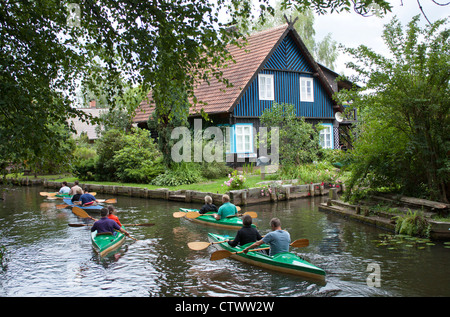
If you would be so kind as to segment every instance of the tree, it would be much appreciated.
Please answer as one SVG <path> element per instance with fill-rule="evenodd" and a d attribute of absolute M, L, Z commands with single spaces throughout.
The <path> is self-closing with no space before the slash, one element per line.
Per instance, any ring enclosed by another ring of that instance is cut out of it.
<path fill-rule="evenodd" d="M 320 151 L 319 138 L 319 132 L 315 130 L 312 125 L 306 122 L 303 117 L 297 118 L 294 106 L 289 104 L 279 104 L 274 102 L 273 106 L 263 112 L 261 119 L 262 125 L 269 128 L 275 127 L 279 127 L 279 151 L 280 161 L 284 168 L 293 165 L 297 165 L 305 163 L 310 163 L 318 159 L 318 155 Z"/>
<path fill-rule="evenodd" d="M 149 91 L 157 86 L 170 88 L 181 85 L 189 97 L 193 96 L 193 88 L 198 81 L 221 77 L 221 67 L 230 60 L 226 48 L 227 44 L 237 44 L 241 35 L 219 21 L 219 15 L 225 12 L 230 15 L 232 21 L 240 17 L 252 18 L 252 1 L 219 0 L 214 2 L 207 0 L 183 0 L 128 1 L 122 0 L 88 1 L 74 0 L 67 1 L 49 0 L 34 1 L 22 0 L 5 0 L 0 2 L 0 118 L 2 142 L 8 142 L 7 148 L 16 153 L 19 161 L 23 158 L 23 149 L 33 150 L 38 157 L 41 143 L 48 141 L 44 136 L 56 138 L 48 128 L 48 123 L 64 123 L 68 116 L 91 120 L 83 112 L 71 107 L 80 80 L 91 80 L 102 83 L 109 99 L 107 104 L 114 104 L 113 96 L 122 90 L 122 78 L 126 78 L 128 86 L 141 85 L 143 90 Z M 292 5 L 302 9 L 311 7 L 320 12 L 356 9 L 360 11 L 371 10 L 369 4 L 376 3 L 386 10 L 390 10 L 389 2 L 382 0 L 361 0 L 357 1 L 339 0 L 325 2 L 321 0 L 283 0 L 286 5 Z M 171 93 L 156 89 L 155 100 L 158 107 L 168 107 L 164 102 Z M 260 1 L 261 11 L 270 10 L 269 0 Z M 100 64 L 104 71 L 99 72 L 95 64 Z M 3 161 L 12 157 L 1 157 Z"/>
<path fill-rule="evenodd" d="M 351 80 L 365 83 L 361 90 L 344 91 L 340 92 L 340 101 L 352 100 L 362 119 L 359 125 L 358 134 L 353 155 L 354 166 L 351 186 L 364 185 L 374 188 L 385 187 L 397 188 L 411 195 L 425 195 L 429 198 L 449 202 L 450 160 L 448 154 L 450 150 L 450 83 L 450 30 L 446 28 L 449 20 L 440 20 L 422 29 L 418 26 L 419 16 L 415 16 L 404 31 L 398 19 L 394 18 L 384 29 L 383 38 L 391 53 L 391 57 L 382 56 L 363 46 L 347 50 L 354 58 L 355 62 L 346 65 L 356 71 L 358 76 Z"/>

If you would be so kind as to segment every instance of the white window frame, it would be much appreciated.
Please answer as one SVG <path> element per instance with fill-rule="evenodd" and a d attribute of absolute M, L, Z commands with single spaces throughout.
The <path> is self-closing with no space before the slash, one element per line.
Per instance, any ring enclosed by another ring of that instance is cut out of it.
<path fill-rule="evenodd" d="M 253 128 L 252 124 L 236 124 L 234 129 L 235 147 L 235 153 L 253 153 Z"/>
<path fill-rule="evenodd" d="M 300 77 L 300 101 L 305 102 L 314 102 L 314 82 L 313 78 L 307 77 Z"/>
<path fill-rule="evenodd" d="M 324 127 L 321 131 L 320 129 L 320 134 L 319 138 L 320 146 L 325 149 L 334 149 L 333 126 L 332 124 L 320 124 Z"/>
<path fill-rule="evenodd" d="M 274 100 L 274 78 L 273 74 L 259 74 L 258 77 L 259 95 L 259 99 L 262 100 Z"/>

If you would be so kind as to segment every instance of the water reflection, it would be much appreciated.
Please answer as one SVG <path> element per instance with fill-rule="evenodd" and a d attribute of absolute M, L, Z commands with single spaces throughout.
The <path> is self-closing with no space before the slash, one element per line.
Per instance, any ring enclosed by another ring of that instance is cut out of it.
<path fill-rule="evenodd" d="M 119 196 L 115 208 L 122 223 L 156 223 L 154 227 L 127 227 L 129 233 L 140 241 L 126 240 L 121 248 L 106 258 L 99 257 L 91 248 L 89 227 L 68 227 L 69 223 L 91 223 L 90 220 L 77 218 L 69 209 L 56 209 L 58 202 L 46 200 L 38 195 L 43 188 L 14 188 L 4 194 L 5 200 L 0 201 L 0 243 L 6 246 L 9 260 L 7 270 L 1 273 L 0 284 L 0 296 L 296 296 L 328 297 L 333 296 L 450 296 L 450 281 L 447 268 L 450 261 L 449 250 L 438 244 L 420 251 L 408 249 L 391 251 L 379 248 L 371 241 L 384 231 L 317 211 L 320 198 L 244 207 L 243 211 L 256 211 L 259 216 L 255 221 L 262 235 L 270 231 L 269 221 L 273 216 L 281 219 L 283 228 L 289 231 L 292 239 L 307 238 L 311 242 L 308 247 L 291 250 L 327 272 L 326 283 L 319 284 L 300 278 L 255 267 L 229 258 L 212 262 L 208 259 L 215 249 L 211 247 L 201 251 L 191 251 L 186 244 L 192 241 L 207 241 L 208 231 L 233 236 L 237 231 L 217 229 L 196 224 L 184 219 L 174 219 L 171 214 L 181 207 L 199 207 L 194 204 L 187 205 L 180 203 L 150 200 Z M 366 282 L 369 263 L 378 263 L 381 268 L 381 288 L 369 287 Z"/>

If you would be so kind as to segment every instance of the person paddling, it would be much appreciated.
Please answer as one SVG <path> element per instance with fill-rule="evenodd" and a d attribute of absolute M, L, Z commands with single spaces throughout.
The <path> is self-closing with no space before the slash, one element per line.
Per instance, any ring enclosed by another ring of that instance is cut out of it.
<path fill-rule="evenodd" d="M 235 246 L 240 245 L 242 246 L 249 243 L 255 242 L 261 239 L 262 239 L 262 237 L 256 228 L 252 227 L 252 219 L 250 215 L 244 215 L 242 218 L 243 224 L 242 228 L 238 231 L 233 241 L 228 241 L 228 244 L 233 247 L 237 247 Z"/>
<path fill-rule="evenodd" d="M 211 196 L 207 195 L 206 194 L 205 199 L 204 197 L 205 203 L 202 207 L 199 212 L 200 214 L 204 214 L 208 212 L 218 212 L 218 210 L 216 206 L 212 203 L 212 199 Z"/>
<path fill-rule="evenodd" d="M 110 233 L 114 235 L 116 234 L 116 230 L 119 231 L 129 237 L 130 237 L 130 234 L 122 228 L 113 220 L 108 218 L 108 216 L 109 212 L 107 208 L 102 208 L 100 212 L 101 217 L 102 218 L 94 222 L 93 226 L 91 228 L 91 232 L 93 232 L 97 230 L 97 234 L 108 233 Z"/>
<path fill-rule="evenodd" d="M 70 190 L 71 189 L 67 186 L 67 182 L 65 181 L 62 182 L 62 187 L 60 189 L 58 193 L 61 194 L 69 194 Z"/>
<path fill-rule="evenodd" d="M 121 228 L 122 225 L 118 217 L 114 214 L 115 212 L 115 210 L 113 206 L 112 205 L 108 205 L 107 207 L 108 211 L 108 219 L 114 220 Z"/>
<path fill-rule="evenodd" d="M 234 215 L 238 213 L 236 206 L 230 202 L 230 197 L 225 194 L 222 196 L 222 200 L 223 204 L 219 207 L 218 211 L 219 212 L 213 216 L 218 220 L 226 218 L 226 217 Z"/>
<path fill-rule="evenodd" d="M 96 199 L 93 195 L 88 192 L 87 188 L 85 188 L 84 192 L 85 193 L 81 195 L 79 200 L 80 200 L 82 206 L 88 206 L 95 205 L 97 204 Z"/>
<path fill-rule="evenodd" d="M 270 224 L 272 231 L 267 234 L 260 240 L 254 243 L 248 247 L 243 250 L 245 254 L 251 249 L 258 247 L 264 243 L 269 244 L 270 248 L 270 252 L 269 255 L 272 256 L 282 252 L 289 252 L 289 246 L 291 241 L 290 234 L 286 231 L 281 229 L 281 221 L 277 218 L 271 218 Z"/>

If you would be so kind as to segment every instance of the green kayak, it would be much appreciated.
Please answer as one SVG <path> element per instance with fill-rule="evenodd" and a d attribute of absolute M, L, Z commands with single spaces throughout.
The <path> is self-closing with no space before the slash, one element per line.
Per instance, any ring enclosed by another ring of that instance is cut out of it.
<path fill-rule="evenodd" d="M 289 252 L 283 252 L 272 256 L 256 251 L 249 251 L 247 254 L 241 253 L 231 255 L 230 257 L 245 263 L 285 273 L 292 274 L 315 280 L 324 281 L 326 273 L 323 269 L 317 267 L 296 255 L 296 254 Z M 226 250 L 230 252 L 240 252 L 252 243 L 243 246 L 231 247 L 228 243 L 224 242 L 225 243 L 219 243 L 213 244 L 220 250 Z M 209 233 L 208 236 L 211 242 L 219 242 L 231 238 L 228 236 Z M 268 245 L 264 244 L 259 247 L 261 248 L 268 247 Z"/>
<path fill-rule="evenodd" d="M 54 196 L 62 198 L 71 198 L 74 197 L 70 194 L 60 194 L 58 193 Z"/>
<path fill-rule="evenodd" d="M 242 228 L 243 223 L 241 217 L 233 217 L 217 220 L 212 216 L 215 212 L 208 212 L 195 218 L 187 218 L 194 222 L 225 229 L 238 229 Z M 194 209 L 180 208 L 180 211 L 188 213 L 189 212 L 199 212 L 199 209 Z M 252 224 L 252 227 L 256 227 L 255 224 Z"/>
<path fill-rule="evenodd" d="M 97 230 L 91 233 L 91 239 L 92 245 L 94 249 L 100 256 L 104 256 L 120 247 L 125 239 L 125 235 L 120 232 L 115 232 L 115 235 L 108 233 L 97 234 Z"/>

